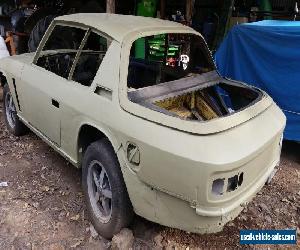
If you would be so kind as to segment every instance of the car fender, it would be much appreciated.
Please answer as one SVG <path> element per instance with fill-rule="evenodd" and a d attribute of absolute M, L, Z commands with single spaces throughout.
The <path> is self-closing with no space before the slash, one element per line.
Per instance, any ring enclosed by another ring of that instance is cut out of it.
<path fill-rule="evenodd" d="M 77 132 L 77 139 L 76 141 L 78 142 L 80 132 L 83 126 L 90 126 L 96 129 L 106 137 L 110 142 L 116 154 L 121 145 L 121 142 L 118 141 L 116 137 L 110 129 L 105 126 L 100 126 L 94 122 L 92 121 L 86 121 L 88 120 L 81 122 Z M 78 143 L 77 144 L 77 153 L 78 151 Z"/>
<path fill-rule="evenodd" d="M 3 78 L 2 77 L 6 78 L 7 82 L 9 78 L 8 79 L 8 74 L 6 73 L 6 69 L 5 71 L 1 66 L 0 70 L 1 78 L 1 82 L 0 83 L 3 88 L 5 84 L 6 83 L 2 80 Z"/>
<path fill-rule="evenodd" d="M 16 91 L 15 84 L 13 80 L 14 79 L 11 74 L 8 74 L 6 70 L 3 69 L 2 64 L 0 67 L 0 78 L 1 82 L 0 83 L 0 87 L 4 87 L 6 83 L 7 83 L 14 102 L 16 104 L 17 102 Z M 17 111 L 20 112 L 19 107 L 20 106 L 16 105 Z M 5 77 L 6 81 L 2 81 L 4 80 Z M 4 101 L 4 97 L 3 95 L 3 99 Z"/>

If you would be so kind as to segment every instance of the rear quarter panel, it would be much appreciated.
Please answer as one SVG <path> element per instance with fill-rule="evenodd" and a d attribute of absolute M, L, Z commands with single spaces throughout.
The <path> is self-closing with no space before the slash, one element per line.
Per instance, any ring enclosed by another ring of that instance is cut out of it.
<path fill-rule="evenodd" d="M 278 147 L 285 124 L 286 118 L 277 106 L 274 103 L 272 106 L 256 117 L 238 126 L 223 132 L 204 136 L 181 132 L 145 121 L 136 121 L 136 124 L 132 124 L 132 129 L 136 128 L 135 132 L 127 130 L 124 135 L 123 141 L 123 145 L 128 141 L 134 142 L 139 147 L 141 154 L 141 163 L 136 175 L 144 182 L 155 188 L 175 196 L 192 203 L 208 202 L 211 189 L 212 178 L 218 173 L 237 172 L 244 166 L 251 166 L 246 170 L 249 171 L 243 183 L 251 185 L 255 185 L 256 176 L 260 176 L 270 162 L 278 160 L 280 155 L 280 151 L 265 153 L 268 159 L 264 158 L 260 160 L 259 156 L 264 152 L 268 152 L 268 148 L 277 143 Z M 254 168 L 253 171 L 249 168 Z"/>

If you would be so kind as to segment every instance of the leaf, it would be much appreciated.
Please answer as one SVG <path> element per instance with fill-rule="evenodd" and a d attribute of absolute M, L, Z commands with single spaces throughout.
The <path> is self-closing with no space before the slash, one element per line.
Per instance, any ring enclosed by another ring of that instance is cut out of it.
<path fill-rule="evenodd" d="M 47 186 L 43 186 L 42 190 L 45 192 L 47 192 L 51 189 Z"/>
<path fill-rule="evenodd" d="M 78 213 L 77 215 L 70 218 L 70 220 L 74 221 L 78 221 L 80 217 L 80 216 Z"/>
<path fill-rule="evenodd" d="M 79 246 L 81 243 L 82 245 L 82 243 L 84 240 L 83 236 L 82 238 L 75 238 L 74 240 L 78 241 L 70 247 L 72 248 L 75 248 Z"/>

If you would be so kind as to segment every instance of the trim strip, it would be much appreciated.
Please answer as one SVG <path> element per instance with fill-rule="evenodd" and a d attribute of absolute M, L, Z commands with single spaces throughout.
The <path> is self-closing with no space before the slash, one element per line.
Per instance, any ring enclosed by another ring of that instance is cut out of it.
<path fill-rule="evenodd" d="M 19 111 L 21 111 L 20 102 L 19 104 L 19 99 L 17 91 L 16 86 L 15 78 L 12 78 L 13 84 L 14 89 L 17 101 Z"/>

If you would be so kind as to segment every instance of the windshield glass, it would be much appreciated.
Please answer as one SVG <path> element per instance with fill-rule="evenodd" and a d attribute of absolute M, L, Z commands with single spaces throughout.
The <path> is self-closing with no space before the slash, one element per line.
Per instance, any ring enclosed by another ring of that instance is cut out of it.
<path fill-rule="evenodd" d="M 134 42 L 131 49 L 128 76 L 128 87 L 136 89 L 156 85 L 160 83 L 172 81 L 191 76 L 208 72 L 214 70 L 214 66 L 210 59 L 206 45 L 201 37 L 191 34 L 167 33 L 169 34 L 164 34 L 144 37 L 139 39 Z"/>

